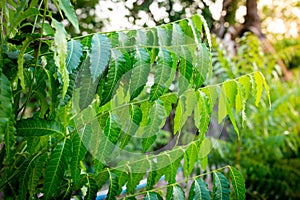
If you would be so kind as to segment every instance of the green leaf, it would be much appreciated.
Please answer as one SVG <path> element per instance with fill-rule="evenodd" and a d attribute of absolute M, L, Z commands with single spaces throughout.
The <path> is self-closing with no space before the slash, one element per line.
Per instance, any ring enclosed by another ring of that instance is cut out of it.
<path fill-rule="evenodd" d="M 179 65 L 179 74 L 180 72 L 179 81 L 179 94 L 181 94 L 187 89 L 192 77 L 193 71 L 193 60 L 192 53 L 189 48 L 185 46 L 181 46 L 181 51 L 179 55 L 180 56 Z"/>
<path fill-rule="evenodd" d="M 126 112 L 123 118 L 119 119 L 127 122 L 129 123 L 119 122 L 123 124 L 122 130 L 126 133 L 123 137 L 120 142 L 120 148 L 123 149 L 128 143 L 133 135 L 135 134 L 139 127 L 139 125 L 142 119 L 142 112 L 140 108 L 138 106 L 131 104 L 129 108 L 130 120 L 128 120 L 128 113 Z M 120 115 L 119 116 L 120 118 Z"/>
<path fill-rule="evenodd" d="M 218 123 L 221 123 L 223 119 L 227 116 L 227 100 L 228 102 L 225 91 L 226 92 L 224 87 L 222 87 L 219 99 L 218 106 Z"/>
<path fill-rule="evenodd" d="M 190 173 L 191 174 L 194 169 L 194 166 L 197 160 L 199 151 L 198 144 L 195 142 L 191 142 L 193 143 L 189 144 L 185 152 L 184 157 L 184 164 L 183 169 L 185 177 L 188 177 Z"/>
<path fill-rule="evenodd" d="M 172 36 L 172 47 L 173 45 L 175 47 L 175 51 L 177 54 L 180 50 L 180 46 L 184 44 L 184 35 L 182 30 L 180 26 L 176 23 L 172 23 L 172 29 L 173 27 Z"/>
<path fill-rule="evenodd" d="M 147 192 L 147 193 L 144 198 L 144 200 L 163 200 L 163 199 L 158 193 L 154 192 Z"/>
<path fill-rule="evenodd" d="M 105 164 L 103 158 L 101 161 L 99 156 L 98 155 L 98 151 L 101 146 L 100 147 L 101 141 L 102 143 L 104 139 L 107 139 L 104 134 L 103 132 L 103 128 L 99 126 L 101 122 L 101 126 L 104 120 L 104 125 L 102 126 L 105 126 L 105 120 L 107 119 L 107 115 L 102 118 L 98 118 L 96 117 L 95 108 L 89 107 L 85 109 L 77 115 L 74 119 L 75 126 L 81 139 L 85 146 L 92 155 L 96 158 L 98 158 L 94 160 L 97 160 L 102 163 Z M 99 162 L 95 162 L 95 170 L 97 173 L 98 168 L 96 168 L 96 163 L 98 163 Z M 104 166 L 102 164 L 97 166 L 101 167 L 100 171 Z"/>
<path fill-rule="evenodd" d="M 208 163 L 208 159 L 207 159 L 209 154 L 213 148 L 213 146 L 212 142 L 209 138 L 205 137 L 204 136 L 204 140 L 202 137 L 202 141 L 200 145 L 198 157 L 200 159 L 200 163 L 203 170 L 205 170 Z"/>
<path fill-rule="evenodd" d="M 117 196 L 118 195 L 122 192 L 122 187 L 126 184 L 128 180 L 128 176 L 127 172 L 120 170 L 114 170 L 113 173 L 116 174 L 118 181 L 118 188 L 119 188 L 117 192 Z"/>
<path fill-rule="evenodd" d="M 41 119 L 35 118 L 28 118 L 30 119 L 21 120 L 17 122 L 17 135 L 20 136 L 32 137 L 37 136 L 49 135 L 57 133 L 63 135 L 65 135 L 65 129 L 58 121 Z"/>
<path fill-rule="evenodd" d="M 160 48 L 158 55 L 157 65 L 155 67 L 156 69 L 154 77 L 154 85 L 152 85 L 150 92 L 150 101 L 153 101 L 157 99 L 163 94 L 165 93 L 170 86 L 175 75 L 175 70 L 173 67 L 173 60 L 170 54 L 167 50 Z"/>
<path fill-rule="evenodd" d="M 32 0 L 30 3 L 29 7 L 36 7 L 34 6 L 38 5 L 39 1 L 38 3 L 38 0 Z M 28 2 L 29 2 L 29 1 L 28 0 Z"/>
<path fill-rule="evenodd" d="M 111 49 L 111 60 L 109 64 L 109 67 L 107 75 L 105 78 L 105 81 L 102 93 L 100 95 L 101 105 L 103 105 L 109 101 L 112 97 L 117 88 L 120 81 L 120 80 L 125 72 L 126 64 L 129 58 L 125 58 L 126 54 L 122 54 L 119 50 L 115 49 Z"/>
<path fill-rule="evenodd" d="M 95 174 L 95 178 L 97 183 L 98 188 L 102 188 L 105 183 L 106 183 L 109 178 L 109 175 L 107 169 L 103 169 L 104 165 L 103 163 L 96 159 L 94 161 Z M 101 167 L 98 166 L 101 165 Z"/>
<path fill-rule="evenodd" d="M 191 27 L 192 29 L 196 44 L 199 45 L 197 44 L 201 43 L 201 34 L 203 31 L 203 22 L 201 18 L 197 16 L 194 16 L 190 19 L 188 19 Z"/>
<path fill-rule="evenodd" d="M 147 184 L 146 189 L 147 191 L 153 189 L 154 185 L 161 179 L 165 172 L 165 168 L 163 168 L 157 169 L 156 163 L 154 162 L 152 162 L 151 167 L 152 165 L 152 169 L 156 169 L 154 170 L 150 170 L 149 174 L 147 178 Z"/>
<path fill-rule="evenodd" d="M 21 48 L 19 53 L 17 63 L 18 61 L 18 69 L 17 74 L 19 81 L 20 79 L 20 84 L 23 91 L 24 92 L 26 91 L 24 77 L 24 67 L 23 69 L 24 61 L 24 57 L 25 53 L 33 39 L 31 37 L 27 37 L 25 41 L 22 42 L 22 48 Z"/>
<path fill-rule="evenodd" d="M 256 95 L 255 104 L 257 107 L 259 103 L 262 95 L 263 87 L 263 79 L 262 75 L 258 72 L 256 72 L 255 74 L 254 72 L 254 76 L 256 87 Z"/>
<path fill-rule="evenodd" d="M 149 168 L 149 172 L 147 178 L 147 182 L 146 189 L 147 191 L 152 189 L 153 187 L 156 183 L 160 177 L 157 177 L 157 174 L 156 163 L 149 159 L 148 155 L 146 155 L 147 160 L 148 158 Z"/>
<path fill-rule="evenodd" d="M 90 57 L 88 56 L 82 63 L 80 69 L 78 77 L 78 79 L 76 87 L 79 92 L 78 96 L 75 97 L 78 98 L 79 98 L 79 106 L 81 110 L 85 109 L 86 108 L 91 104 L 95 97 L 95 95 L 97 91 L 97 86 L 99 81 L 99 77 L 95 82 L 91 77 L 92 77 L 92 74 L 89 67 L 90 67 Z"/>
<path fill-rule="evenodd" d="M 150 61 L 151 65 L 155 64 L 159 50 L 158 46 L 159 46 L 158 30 L 156 29 L 151 29 L 147 31 L 147 35 L 149 42 L 148 42 L 149 44 L 148 49 L 150 56 Z"/>
<path fill-rule="evenodd" d="M 190 21 L 186 18 L 187 19 L 183 19 L 179 21 L 178 22 L 178 23 L 181 28 L 183 32 L 185 37 L 184 38 L 184 43 L 189 45 L 192 44 L 196 44 L 194 43 L 199 44 L 195 40 L 199 38 L 194 38 L 194 36 Z"/>
<path fill-rule="evenodd" d="M 156 138 L 156 135 L 164 123 L 165 113 L 164 106 L 163 106 L 161 101 L 159 100 L 157 101 L 155 101 L 151 108 L 149 112 L 147 125 L 144 130 L 142 142 L 143 151 L 145 151 L 152 145 Z"/>
<path fill-rule="evenodd" d="M 33 154 L 42 150 L 43 147 L 47 146 L 49 140 L 49 136 L 47 135 L 43 136 L 35 137 L 26 137 L 27 145 L 27 149 L 28 153 Z"/>
<path fill-rule="evenodd" d="M 243 85 L 238 82 L 236 82 L 237 86 L 237 92 L 235 101 L 236 103 L 235 108 L 236 106 L 236 113 L 241 112 L 242 118 L 242 128 L 244 124 L 244 122 L 246 119 L 245 107 L 246 107 L 245 90 L 243 86 Z"/>
<path fill-rule="evenodd" d="M 119 34 L 116 32 L 111 32 L 106 35 L 109 39 L 111 44 L 111 48 L 114 49 L 119 46 Z"/>
<path fill-rule="evenodd" d="M 250 92 L 251 84 L 250 79 L 248 75 L 246 75 L 241 77 L 240 77 L 236 83 L 237 83 L 237 90 L 238 90 L 236 98 L 236 112 L 237 114 L 240 110 L 242 113 L 242 127 L 246 119 L 246 115 L 245 110 L 246 102 L 249 96 Z"/>
<path fill-rule="evenodd" d="M 140 47 L 136 47 L 135 51 L 133 68 L 131 72 L 130 88 L 131 100 L 138 96 L 140 94 L 147 82 L 149 73 L 150 71 L 150 57 L 146 50 Z"/>
<path fill-rule="evenodd" d="M 65 138 L 63 142 L 59 143 L 55 148 L 51 154 L 50 158 L 46 166 L 46 170 L 45 172 L 43 190 L 45 200 L 46 199 L 51 199 L 57 195 L 58 194 L 57 192 L 62 181 L 64 177 L 65 172 L 67 169 L 69 159 L 71 155 L 70 150 L 70 140 Z"/>
<path fill-rule="evenodd" d="M 28 179 L 25 179 L 24 177 L 24 181 L 28 181 L 28 187 L 30 196 L 33 197 L 35 194 L 36 196 L 37 187 L 39 183 L 40 178 L 42 174 L 45 163 L 47 158 L 47 154 L 44 154 L 40 156 L 32 163 L 34 165 L 29 167 L 32 167 L 32 170 L 29 175 Z M 25 175 L 24 176 L 25 178 Z"/>
<path fill-rule="evenodd" d="M 171 30 L 167 29 L 167 27 L 158 27 L 156 28 L 158 40 L 158 44 L 162 47 L 170 46 L 171 38 L 172 34 L 171 36 Z"/>
<path fill-rule="evenodd" d="M 180 74 L 178 83 L 179 87 L 179 94 L 181 94 L 187 89 L 191 79 L 193 71 L 193 67 L 192 62 L 193 64 L 193 59 L 192 54 L 189 48 L 185 45 L 184 46 L 185 36 L 181 28 L 178 24 L 174 23 L 173 22 L 172 43 L 172 49 L 176 56 L 177 56 L 177 60 L 179 61 L 179 65 L 178 69 Z"/>
<path fill-rule="evenodd" d="M 183 116 L 182 118 L 184 111 L 184 106 L 182 101 L 180 100 L 183 98 L 180 98 L 177 105 L 175 113 L 174 122 L 174 134 L 175 134 L 183 127 L 182 120 Z"/>
<path fill-rule="evenodd" d="M 45 68 L 49 69 L 50 70 L 45 70 L 45 72 L 47 75 L 47 85 L 49 86 L 48 89 L 47 93 L 49 94 L 49 113 L 50 119 L 51 119 L 55 118 L 58 105 L 60 97 L 62 101 L 62 99 L 60 96 L 61 89 L 59 87 L 59 81 L 57 80 L 56 67 L 53 60 L 52 56 L 48 56 L 50 57 L 47 57 L 47 64 Z"/>
<path fill-rule="evenodd" d="M 211 44 L 211 38 L 209 29 L 206 21 L 202 15 L 193 15 L 195 16 L 191 16 L 193 17 L 191 18 L 194 23 L 194 24 L 196 28 L 199 33 L 203 34 L 203 29 L 204 27 L 204 31 L 205 37 L 204 37 L 207 41 L 207 42 L 210 49 L 212 45 Z M 201 38 L 200 36 L 199 38 Z"/>
<path fill-rule="evenodd" d="M 152 145 L 155 141 L 156 141 L 157 137 L 156 135 L 150 135 L 152 136 L 143 137 L 142 140 L 142 146 L 143 152 L 146 152 Z"/>
<path fill-rule="evenodd" d="M 0 120 L 0 130 L 2 134 L 6 128 L 10 118 L 12 114 L 12 94 L 11 85 L 9 81 L 6 76 L 2 73 L 1 72 L 0 79 Z"/>
<path fill-rule="evenodd" d="M 73 70 L 77 69 L 78 66 L 80 62 L 80 58 L 81 58 L 83 52 L 82 50 L 82 46 L 80 42 L 72 39 L 68 42 L 67 51 L 66 66 L 69 73 L 71 74 Z"/>
<path fill-rule="evenodd" d="M 30 192 L 30 196 L 33 196 L 35 192 L 35 189 L 34 189 L 37 185 L 41 175 L 41 173 L 47 158 L 47 154 L 43 154 L 42 156 L 38 154 L 34 157 L 34 158 L 30 160 L 23 174 L 23 177 L 21 178 L 19 190 L 19 199 L 26 199 L 27 192 L 28 188 Z M 33 185 L 34 187 L 34 188 L 32 187 Z"/>
<path fill-rule="evenodd" d="M 176 108 L 174 122 L 174 134 L 181 130 L 181 129 L 187 120 L 189 116 L 191 116 L 197 102 L 197 99 L 194 91 L 192 90 L 187 90 L 181 95 L 177 106 Z"/>
<path fill-rule="evenodd" d="M 88 189 L 86 197 L 84 199 L 90 200 L 94 200 L 96 199 L 98 190 L 96 181 L 95 180 L 92 175 L 87 175 L 86 178 L 87 182 L 86 182 L 85 186 L 87 186 L 87 190 Z"/>
<path fill-rule="evenodd" d="M 43 89 L 47 86 L 46 85 L 44 81 L 40 81 L 42 82 L 39 84 L 44 85 L 38 89 L 40 90 L 35 91 L 34 93 L 39 102 L 40 106 L 39 115 L 39 117 L 43 118 L 46 114 L 48 110 L 49 106 L 47 99 L 46 91 Z M 40 80 L 45 78 L 44 77 L 40 79 Z"/>
<path fill-rule="evenodd" d="M 110 59 L 110 54 L 111 46 L 110 41 L 105 35 L 99 34 L 95 34 L 92 39 L 91 45 L 90 62 L 91 62 L 90 69 L 92 77 L 94 82 L 101 76 L 108 64 Z"/>
<path fill-rule="evenodd" d="M 80 177 L 81 170 L 80 165 L 80 161 L 83 160 L 87 151 L 85 145 L 84 147 L 84 143 L 82 141 L 82 137 L 81 139 L 78 133 L 77 135 L 76 131 L 73 135 L 71 142 L 72 142 L 72 150 L 71 163 L 70 161 L 71 167 L 71 176 L 73 180 L 75 186 L 78 186 Z"/>
<path fill-rule="evenodd" d="M 131 105 L 130 110 L 130 114 L 133 124 L 132 123 L 130 127 L 129 125 L 128 131 L 129 130 L 128 132 L 132 135 L 133 135 L 138 127 L 138 125 L 139 125 L 141 121 L 143 116 L 142 117 L 142 112 L 140 108 L 140 107 L 133 105 Z"/>
<path fill-rule="evenodd" d="M 239 132 L 232 109 L 234 108 L 236 103 L 235 102 L 236 97 L 237 93 L 237 86 L 235 81 L 226 81 L 222 86 L 222 93 L 224 92 L 225 97 L 226 95 L 226 100 L 225 105 L 226 103 L 226 109 L 231 122 L 239 138 Z"/>
<path fill-rule="evenodd" d="M 31 7 L 26 10 L 25 11 L 21 10 L 18 12 L 16 12 L 16 15 L 10 24 L 10 29 L 9 33 L 15 28 L 20 25 L 20 23 L 24 20 L 29 18 L 33 16 L 39 15 L 40 14 L 39 10 L 33 7 Z"/>
<path fill-rule="evenodd" d="M 168 184 L 171 184 L 176 182 L 176 176 L 183 154 L 183 150 L 179 149 L 176 149 L 178 150 L 162 153 L 157 159 L 157 167 L 158 169 L 162 169 L 164 175 L 165 173 L 165 178 L 167 182 L 168 180 Z"/>
<path fill-rule="evenodd" d="M 72 186 L 74 185 L 71 185 L 71 181 L 68 179 L 66 182 L 67 185 L 65 187 L 63 191 L 59 197 L 57 198 L 64 199 L 71 199 L 72 197 L 73 188 Z"/>
<path fill-rule="evenodd" d="M 117 176 L 113 173 L 111 173 L 108 169 L 109 177 L 109 188 L 107 196 L 107 199 L 116 199 L 116 197 L 114 196 L 118 195 L 119 186 L 118 181 L 118 180 Z"/>
<path fill-rule="evenodd" d="M 207 187 L 207 184 L 200 178 L 196 178 L 198 179 L 195 179 L 191 186 L 189 194 L 189 196 L 188 200 L 209 200 L 211 199 L 210 192 Z"/>
<path fill-rule="evenodd" d="M 209 107 L 210 113 L 212 112 L 216 103 L 218 96 L 218 87 L 214 86 L 212 87 L 205 87 L 200 90 L 204 93 L 205 93 L 209 100 Z"/>
<path fill-rule="evenodd" d="M 106 119 L 106 124 L 104 129 L 104 133 L 109 140 L 114 144 L 116 144 L 118 141 L 118 137 L 119 139 L 120 133 L 121 131 L 119 126 L 118 123 L 117 123 L 114 115 L 110 114 L 107 120 Z"/>
<path fill-rule="evenodd" d="M 122 47 L 126 47 L 131 46 L 131 39 L 129 35 L 130 34 L 127 34 L 123 32 L 118 32 L 119 45 Z"/>
<path fill-rule="evenodd" d="M 205 93 L 201 92 L 203 91 L 198 90 L 197 95 L 197 103 L 195 107 L 194 113 L 194 117 L 195 125 L 198 129 L 200 133 L 201 138 L 204 136 L 208 129 L 210 121 L 210 114 L 211 116 L 210 105 L 209 100 Z"/>
<path fill-rule="evenodd" d="M 171 111 L 172 111 L 173 107 L 173 104 L 174 106 L 177 102 L 177 98 L 178 99 L 176 94 L 174 93 L 169 93 L 166 95 L 164 95 L 159 98 L 162 101 L 165 108 L 166 117 L 167 116 L 169 116 Z"/>
<path fill-rule="evenodd" d="M 92 38 L 94 36 L 91 35 L 89 35 L 85 37 L 79 42 L 82 44 L 83 48 L 83 50 L 90 50 L 91 46 Z"/>
<path fill-rule="evenodd" d="M 238 135 L 239 133 L 235 120 L 235 119 L 233 115 L 232 109 L 235 105 L 235 100 L 237 92 L 236 85 L 237 84 L 233 81 L 227 81 L 222 84 L 222 85 L 220 97 L 219 101 L 218 112 L 218 123 L 219 123 L 223 122 L 221 121 L 226 117 L 227 113 L 234 127 L 235 131 L 236 131 Z"/>
<path fill-rule="evenodd" d="M 194 79 L 196 89 L 200 88 L 206 79 L 209 69 L 210 71 L 211 65 L 211 61 L 209 51 L 205 45 L 203 44 L 199 44 L 195 53 L 196 54 L 195 57 L 193 65 L 194 67 L 194 74 L 193 81 Z"/>
<path fill-rule="evenodd" d="M 216 200 L 229 200 L 230 198 L 230 185 L 226 177 L 222 174 L 218 172 L 214 172 L 214 178 L 213 185 L 214 183 L 213 195 L 213 199 Z"/>
<path fill-rule="evenodd" d="M 242 85 L 245 93 L 245 98 L 243 99 L 247 100 L 249 96 L 251 87 L 251 83 L 250 79 L 248 75 L 244 75 L 246 76 L 240 76 L 242 77 L 238 78 L 238 82 Z"/>
<path fill-rule="evenodd" d="M 95 156 L 100 160 L 98 161 L 103 161 L 109 159 L 113 160 L 113 158 L 110 158 L 111 154 L 117 145 L 116 145 L 121 134 L 122 133 L 120 128 L 117 122 L 116 118 L 113 114 L 109 113 L 108 117 L 107 117 L 105 126 L 102 134 L 100 129 L 95 134 L 101 134 L 96 142 L 97 143 L 97 147 L 92 147 L 97 151 L 97 155 Z"/>
<path fill-rule="evenodd" d="M 69 86 L 69 78 L 68 71 L 66 67 L 67 47 L 67 39 L 66 41 L 67 34 L 62 23 L 59 22 L 54 19 L 52 19 L 52 25 L 55 29 L 56 31 L 54 37 L 54 45 L 52 45 L 52 49 L 54 53 L 54 59 L 55 63 L 58 68 L 58 71 L 61 77 L 62 87 L 62 99 L 64 98 L 66 93 Z"/>
<path fill-rule="evenodd" d="M 128 173 L 128 178 L 129 176 L 128 182 L 126 186 L 127 186 L 127 192 L 130 194 L 134 194 L 136 189 L 136 187 L 143 178 L 145 174 L 146 173 L 136 173 L 132 172 L 132 170 L 133 169 L 129 168 Z"/>
<path fill-rule="evenodd" d="M 145 156 L 141 156 L 143 157 L 138 158 L 134 161 L 130 163 L 129 161 L 126 166 L 127 168 L 128 177 L 127 190 L 128 193 L 133 194 L 136 192 L 136 188 L 137 186 L 144 177 L 146 173 L 149 169 L 151 165 L 149 159 Z"/>
<path fill-rule="evenodd" d="M 265 91 L 266 89 L 268 100 L 269 100 L 269 104 L 271 107 L 271 103 L 269 91 L 269 86 L 268 86 L 264 77 L 261 72 L 255 72 L 254 75 L 254 77 L 256 85 L 256 98 L 255 103 L 257 107 L 258 105 L 262 95 L 263 87 L 264 85 Z"/>
<path fill-rule="evenodd" d="M 246 101 L 244 99 L 245 95 L 245 91 L 242 85 L 243 84 L 241 84 L 238 82 L 236 82 L 237 88 L 237 92 L 235 101 L 236 113 L 240 112 L 241 111 L 243 112 L 245 108 L 245 105 Z"/>
<path fill-rule="evenodd" d="M 188 21 L 188 25 L 191 27 L 193 35 L 193 39 L 194 39 L 196 44 L 199 45 L 201 42 L 202 25 L 202 22 L 200 20 L 195 23 L 194 21 L 196 20 L 191 20 L 196 17 L 192 17 L 194 18 L 189 18 Z"/>
<path fill-rule="evenodd" d="M 73 70 L 69 77 L 70 79 L 69 86 L 67 90 L 67 92 L 64 98 L 65 99 L 61 99 L 59 108 L 60 107 L 67 105 L 71 99 L 73 97 L 78 79 L 79 70 L 78 68 L 74 70 Z M 52 93 L 51 91 L 50 95 Z M 52 88 L 51 89 L 52 91 Z"/>
<path fill-rule="evenodd" d="M 246 189 L 245 188 L 245 181 L 242 175 L 238 170 L 233 167 L 230 166 L 229 169 L 230 175 L 232 182 L 232 186 L 235 192 L 236 199 L 239 200 L 244 200 L 245 198 Z"/>
<path fill-rule="evenodd" d="M 200 162 L 200 165 L 202 170 L 206 170 L 208 168 L 206 168 L 208 164 L 208 156 L 207 155 L 205 156 L 201 156 L 200 160 L 199 158 Z"/>
<path fill-rule="evenodd" d="M 64 12 L 67 18 L 71 23 L 74 27 L 76 32 L 79 33 L 79 27 L 78 20 L 73 7 L 70 1 L 71 0 L 59 0 L 59 5 L 60 7 Z"/>
<path fill-rule="evenodd" d="M 171 200 L 181 200 L 185 199 L 185 195 L 183 190 L 182 189 L 179 185 L 176 185 L 172 186 L 172 193 Z"/>
<path fill-rule="evenodd" d="M 15 119 L 12 117 L 11 117 L 6 125 L 6 127 L 4 131 L 4 136 L 5 150 L 7 161 L 8 166 L 11 166 L 12 164 L 15 160 L 15 153 L 17 140 L 15 136 L 16 129 L 15 128 Z"/>
<path fill-rule="evenodd" d="M 143 30 L 140 29 L 135 31 L 136 33 L 135 37 L 135 41 L 136 45 L 141 46 L 147 46 L 148 40 L 148 38 L 146 34 L 146 31 L 144 30 Z"/>

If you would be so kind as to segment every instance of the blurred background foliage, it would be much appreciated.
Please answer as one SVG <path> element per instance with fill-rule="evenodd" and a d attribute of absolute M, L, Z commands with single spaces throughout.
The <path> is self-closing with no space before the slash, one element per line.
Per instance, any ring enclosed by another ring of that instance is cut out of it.
<path fill-rule="evenodd" d="M 270 91 L 272 106 L 270 109 L 267 98 L 259 108 L 254 106 L 254 98 L 251 103 L 247 104 L 246 111 L 247 120 L 239 129 L 241 133 L 241 141 L 237 143 L 232 126 L 227 126 L 224 131 L 228 134 L 228 138 L 224 140 L 218 140 L 210 157 L 210 161 L 211 167 L 222 166 L 226 163 L 232 164 L 240 167 L 246 180 L 247 195 L 249 199 L 299 199 L 300 186 L 298 182 L 300 175 L 300 161 L 299 150 L 300 140 L 299 136 L 300 130 L 300 123 L 299 119 L 300 109 L 300 84 L 299 61 L 298 68 L 293 68 L 293 77 L 287 81 L 283 81 L 280 68 L 277 63 L 279 57 L 285 58 L 288 55 L 275 55 L 264 52 L 261 44 L 258 38 L 252 34 L 245 34 L 237 44 L 236 54 L 234 55 L 227 53 L 224 47 L 220 46 L 216 37 L 214 43 L 215 51 L 213 56 L 215 76 L 213 82 L 229 78 L 256 70 L 262 71 L 265 75 L 270 87 Z M 293 54 L 294 58 L 284 59 L 288 66 L 296 61 L 298 54 Z M 277 45 L 283 48 L 289 48 L 289 45 L 283 45 L 281 40 Z M 236 116 L 236 119 L 241 119 L 241 116 Z"/>
<path fill-rule="evenodd" d="M 99 1 L 73 0 L 80 24 L 80 31 L 85 34 L 101 31 L 108 31 L 153 26 L 178 20 L 196 13 L 201 14 L 205 17 L 213 34 L 213 61 L 214 75 L 209 84 L 216 83 L 258 70 L 263 72 L 270 87 L 272 105 L 270 109 L 266 98 L 264 104 L 259 107 L 254 107 L 254 102 L 247 105 L 246 122 L 240 127 L 241 139 L 238 143 L 231 125 L 227 125 L 224 130 L 225 137 L 211 139 L 217 142 L 212 153 L 209 158 L 210 168 L 220 167 L 228 164 L 237 166 L 241 169 L 246 180 L 247 199 L 300 199 L 300 193 L 300 158 L 299 153 L 300 141 L 299 137 L 300 129 L 300 72 L 299 68 L 300 64 L 300 3 L 296 0 L 207 0 L 200 1 L 184 0 L 136 0 L 122 1 L 116 0 L 112 1 L 104 0 Z M 65 23 L 70 35 L 76 35 L 69 24 Z M 254 11 L 253 15 L 249 16 L 250 11 Z M 241 116 L 236 116 L 236 119 L 241 119 Z"/>

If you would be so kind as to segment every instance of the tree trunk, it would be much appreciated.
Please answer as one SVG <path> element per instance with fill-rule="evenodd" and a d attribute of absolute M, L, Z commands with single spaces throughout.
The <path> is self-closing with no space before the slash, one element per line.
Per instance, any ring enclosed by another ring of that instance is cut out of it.
<path fill-rule="evenodd" d="M 253 33 L 259 37 L 261 39 L 265 39 L 265 35 L 262 32 L 261 27 L 261 23 L 259 15 L 258 16 L 257 0 L 247 0 L 246 3 L 247 13 L 245 19 L 244 27 L 242 33 L 246 32 L 244 31 L 249 31 Z"/>
<path fill-rule="evenodd" d="M 249 31 L 258 36 L 263 43 L 266 51 L 270 52 L 272 54 L 276 54 L 276 52 L 272 45 L 268 40 L 264 34 L 262 32 L 261 25 L 261 21 L 258 12 L 257 4 L 257 0 L 247 0 L 246 3 L 247 13 L 245 17 L 245 21 L 244 26 L 240 34 L 241 36 L 244 32 Z M 277 62 L 281 68 L 285 80 L 291 79 L 292 75 L 290 71 L 288 71 L 285 65 L 281 59 L 278 59 Z"/>

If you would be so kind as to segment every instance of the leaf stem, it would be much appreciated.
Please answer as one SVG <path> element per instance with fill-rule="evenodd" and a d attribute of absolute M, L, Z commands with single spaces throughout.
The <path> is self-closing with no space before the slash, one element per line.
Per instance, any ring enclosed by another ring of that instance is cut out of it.
<path fill-rule="evenodd" d="M 203 173 L 199 175 L 194 176 L 189 178 L 184 179 L 180 181 L 178 181 L 174 183 L 169 184 L 158 188 L 154 188 L 150 190 L 144 191 L 137 193 L 136 193 L 132 195 L 127 195 L 126 198 L 128 197 L 132 197 L 145 194 L 145 193 L 149 192 L 153 192 L 161 190 L 165 188 L 171 187 L 176 185 L 180 185 L 182 183 L 186 182 L 190 180 L 195 180 L 195 179 L 209 174 L 213 174 L 212 173 L 220 171 L 226 168 L 230 168 L 230 165 L 226 165 L 226 166 L 220 168 L 207 172 Z"/>
<path fill-rule="evenodd" d="M 145 102 L 150 101 L 150 98 L 148 98 L 146 99 L 125 103 L 121 105 L 116 107 L 109 110 L 106 110 L 97 114 L 95 117 L 99 117 L 104 115 L 110 112 L 112 112 L 116 110 L 121 109 L 128 106 L 140 104 Z M 208 85 L 198 89 L 198 91 L 200 91 L 206 88 L 212 88 L 221 86 L 225 81 L 221 83 Z M 244 76 L 250 76 L 257 72 L 253 72 L 239 77 L 234 79 L 230 79 L 230 81 L 235 81 Z M 174 93 L 168 93 L 161 96 L 162 97 L 166 97 L 177 93 L 172 92 Z M 77 116 L 75 115 L 70 119 L 72 119 Z M 94 120 L 93 118 L 92 120 Z"/>
<path fill-rule="evenodd" d="M 35 58 L 36 60 L 33 75 L 29 91 L 27 97 L 23 106 L 24 107 L 22 113 L 20 117 L 20 119 L 22 119 L 25 113 L 27 105 L 28 102 L 31 97 L 34 83 L 35 78 L 37 71 L 37 67 L 39 63 L 40 52 L 42 43 L 43 33 L 44 27 L 46 16 L 46 12 L 48 8 L 48 1 L 46 0 L 45 3 L 45 8 L 44 10 L 42 23 L 41 28 L 41 34 L 38 46 L 37 52 Z"/>
<path fill-rule="evenodd" d="M 38 14 L 35 18 L 32 30 L 32 35 L 34 32 L 36 27 L 38 16 Z M 39 11 L 40 10 L 43 3 L 43 0 L 41 0 L 40 5 L 38 7 Z M 44 13 L 46 9 L 47 8 L 45 8 Z M 46 0 L 46 1 L 47 1 L 48 0 Z"/>

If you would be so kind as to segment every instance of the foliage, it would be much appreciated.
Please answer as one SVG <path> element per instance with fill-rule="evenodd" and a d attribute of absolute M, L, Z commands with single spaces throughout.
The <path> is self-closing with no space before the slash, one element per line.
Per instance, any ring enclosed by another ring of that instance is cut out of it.
<path fill-rule="evenodd" d="M 97 193 L 103 186 L 108 188 L 107 198 L 114 199 L 121 194 L 122 186 L 127 186 L 127 198 L 135 198 L 137 185 L 146 175 L 148 184 L 147 191 L 140 191 L 148 199 L 160 199 L 161 188 L 152 188 L 163 175 L 168 183 L 166 197 L 170 199 L 181 199 L 186 195 L 176 179 L 177 169 L 182 166 L 186 179 L 195 179 L 189 194 L 190 200 L 200 196 L 218 198 L 229 195 L 229 180 L 221 173 L 224 167 L 205 173 L 214 175 L 214 189 L 210 193 L 206 185 L 199 177 L 204 175 L 193 176 L 192 171 L 200 159 L 206 160 L 208 155 L 202 155 L 206 143 L 205 134 L 215 105 L 219 105 L 219 123 L 227 116 L 236 127 L 236 119 L 233 114 L 233 109 L 244 112 L 249 94 L 254 92 L 257 105 L 262 95 L 263 87 L 268 93 L 268 87 L 262 74 L 257 71 L 219 84 L 207 85 L 206 79 L 211 69 L 211 59 L 210 55 L 211 39 L 207 25 L 203 17 L 198 15 L 160 26 L 145 29 L 104 33 L 95 33 L 70 39 L 62 23 L 53 17 L 47 1 L 1 1 L 1 25 L 3 29 L 1 36 L 1 78 L 0 82 L 1 130 L 1 192 L 5 198 L 37 198 L 52 199 L 79 198 L 94 199 Z M 237 199 L 245 199 L 244 179 L 235 168 L 228 166 L 231 184 Z M 58 0 L 52 2 L 60 14 L 68 19 L 76 30 L 79 26 L 71 2 Z M 161 152 L 152 152 L 154 143 L 161 132 L 169 134 L 176 141 L 173 147 Z M 184 135 L 183 129 L 192 117 L 199 132 L 193 135 L 190 141 L 184 143 L 181 139 Z M 170 129 L 162 130 L 168 118 L 172 118 L 173 122 Z M 206 163 L 201 162 L 202 168 L 206 170 Z M 148 81 L 152 76 L 153 82 Z M 26 31 L 21 30 L 26 26 Z"/>
<path fill-rule="evenodd" d="M 278 58 L 282 59 L 288 68 L 290 68 L 290 69 L 299 67 L 300 59 L 300 52 L 299 48 L 300 44 L 300 40 L 298 39 L 291 39 L 285 38 L 287 39 L 283 39 L 275 43 L 275 46 Z"/>
<path fill-rule="evenodd" d="M 299 114 L 299 100 L 300 95 L 299 90 L 299 68 L 295 69 L 293 79 L 286 82 L 282 81 L 280 77 L 280 69 L 276 64 L 278 57 L 285 58 L 281 57 L 283 52 L 288 51 L 293 47 L 291 44 L 283 45 L 286 40 L 278 43 L 281 49 L 277 51 L 278 55 L 270 55 L 262 51 L 262 45 L 254 35 L 247 34 L 240 41 L 236 56 L 226 53 L 225 49 L 218 48 L 214 54 L 213 59 L 216 64 L 214 69 L 220 78 L 229 78 L 234 77 L 239 74 L 247 73 L 255 68 L 263 69 L 267 73 L 266 79 L 270 86 L 270 98 L 273 106 L 270 109 L 268 101 L 265 97 L 261 107 L 254 107 L 255 98 L 249 96 L 248 101 L 253 103 L 246 104 L 245 112 L 240 115 L 236 115 L 237 124 L 242 125 L 238 127 L 241 139 L 239 143 L 234 140 L 233 129 L 229 127 L 226 130 L 230 137 L 225 140 L 219 140 L 211 156 L 210 165 L 215 166 L 221 166 L 228 163 L 239 166 L 246 180 L 247 196 L 253 199 L 295 199 L 299 198 L 299 185 L 296 177 L 299 177 L 299 138 L 300 126 L 298 118 Z M 244 123 L 239 123 L 245 116 L 247 119 Z M 300 55 L 295 52 L 295 57 Z M 236 155 L 231 153 L 236 150 Z M 287 58 L 283 61 L 289 62 Z"/>

